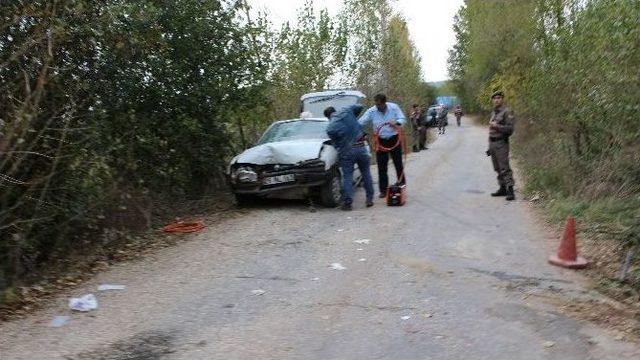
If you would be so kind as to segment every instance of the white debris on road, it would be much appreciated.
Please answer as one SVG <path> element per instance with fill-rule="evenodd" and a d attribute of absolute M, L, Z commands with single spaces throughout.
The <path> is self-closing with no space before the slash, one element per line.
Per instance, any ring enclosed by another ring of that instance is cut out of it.
<path fill-rule="evenodd" d="M 329 267 L 334 270 L 346 270 L 346 267 L 345 267 L 339 263 L 331 263 Z"/>
<path fill-rule="evenodd" d="M 55 316 L 49 324 L 50 327 L 52 327 L 56 328 L 61 327 L 65 325 L 69 322 L 70 318 L 70 316 Z"/>
<path fill-rule="evenodd" d="M 251 290 L 252 295 L 261 296 L 259 295 L 263 295 L 267 292 L 266 291 L 261 289 Z"/>
<path fill-rule="evenodd" d="M 125 285 L 106 284 L 102 284 L 98 286 L 97 290 L 100 291 L 119 290 L 123 290 L 125 289 Z"/>
<path fill-rule="evenodd" d="M 91 310 L 97 309 L 98 303 L 96 297 L 92 294 L 88 294 L 78 298 L 71 298 L 69 301 L 69 307 L 71 310 L 83 312 L 87 312 Z"/>
<path fill-rule="evenodd" d="M 372 241 L 369 239 L 362 239 L 360 240 L 355 240 L 354 243 L 359 244 L 365 244 L 365 245 L 370 243 Z"/>

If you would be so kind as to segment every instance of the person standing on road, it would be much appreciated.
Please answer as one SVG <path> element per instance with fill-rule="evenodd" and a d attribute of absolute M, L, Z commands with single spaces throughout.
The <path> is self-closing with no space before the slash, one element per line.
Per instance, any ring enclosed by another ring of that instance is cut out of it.
<path fill-rule="evenodd" d="M 366 193 L 366 206 L 369 207 L 373 206 L 373 199 L 374 193 L 372 176 L 370 170 L 370 156 L 367 146 L 366 137 L 361 125 L 358 123 L 357 118 L 363 110 L 363 106 L 355 104 L 347 107 L 338 112 L 332 107 L 325 109 L 324 113 L 326 117 L 331 119 L 326 131 L 334 146 L 338 150 L 339 163 L 342 171 L 343 181 L 343 201 L 341 209 L 347 211 L 352 210 L 353 194 L 353 180 L 354 166 L 357 165 L 361 173 Z"/>
<path fill-rule="evenodd" d="M 456 106 L 454 112 L 456 118 L 457 126 L 460 127 L 461 125 L 461 117 L 463 116 L 463 112 L 460 104 L 459 104 L 457 105 Z"/>
<path fill-rule="evenodd" d="M 490 195 L 496 197 L 505 196 L 508 201 L 515 200 L 513 175 L 509 162 L 509 138 L 514 132 L 515 119 L 513 113 L 504 104 L 504 93 L 501 91 L 497 91 L 492 94 L 493 113 L 492 111 L 489 127 L 489 149 L 486 153 L 491 156 L 494 169 L 498 175 L 497 177 L 500 188 Z"/>
<path fill-rule="evenodd" d="M 425 126 L 426 118 L 426 114 L 424 108 L 418 107 L 420 106 L 414 103 L 410 117 L 412 126 L 412 147 L 414 152 L 418 152 L 421 150 L 425 149 L 426 139 L 426 130 Z"/>
<path fill-rule="evenodd" d="M 447 118 L 448 112 L 445 106 L 444 105 L 440 105 L 437 110 L 437 117 L 438 133 L 443 135 L 445 132 L 447 124 Z"/>
<path fill-rule="evenodd" d="M 397 104 L 391 102 L 387 102 L 387 96 L 381 93 L 374 96 L 374 100 L 375 106 L 369 108 L 359 120 L 359 122 L 363 127 L 371 122 L 374 132 L 378 132 L 379 143 L 376 152 L 376 159 L 378 167 L 380 198 L 385 198 L 389 184 L 387 172 L 389 157 L 391 154 L 398 180 L 402 184 L 406 184 L 406 177 L 403 172 L 402 147 L 400 135 L 395 127 L 397 125 L 402 126 L 405 120 L 405 116 L 400 108 Z"/>

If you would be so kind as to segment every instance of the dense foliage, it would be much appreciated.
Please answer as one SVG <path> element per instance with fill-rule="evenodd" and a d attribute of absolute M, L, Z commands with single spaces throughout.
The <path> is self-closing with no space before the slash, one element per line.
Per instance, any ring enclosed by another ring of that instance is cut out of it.
<path fill-rule="evenodd" d="M 110 228 L 148 229 L 152 222 L 154 201 L 179 197 L 196 198 L 221 187 L 225 162 L 232 153 L 250 145 L 267 124 L 276 119 L 298 115 L 300 94 L 328 87 L 357 87 L 370 95 L 385 90 L 405 107 L 414 101 L 428 102 L 429 89 L 421 79 L 419 61 L 403 20 L 395 14 L 386 0 L 346 0 L 341 15 L 331 18 L 326 11 L 318 11 L 310 0 L 299 11 L 298 20 L 275 29 L 266 14 L 254 12 L 244 0 L 36 0 L 32 1 L 12 0 L 0 2 L 0 290 L 24 280 L 26 274 L 38 273 L 41 264 L 73 249 L 106 244 Z"/>
<path fill-rule="evenodd" d="M 449 69 L 457 91 L 469 109 L 487 109 L 490 91 L 501 89 L 506 92 L 508 101 L 519 119 L 514 147 L 527 175 L 529 190 L 543 191 L 555 199 L 555 210 L 561 216 L 570 213 L 583 216 L 597 231 L 623 240 L 636 241 L 640 236 L 640 122 L 638 118 L 640 107 L 640 2 L 619 0 L 525 0 L 516 2 L 504 0 L 490 1 L 468 0 L 456 17 L 457 43 L 450 52 Z"/>

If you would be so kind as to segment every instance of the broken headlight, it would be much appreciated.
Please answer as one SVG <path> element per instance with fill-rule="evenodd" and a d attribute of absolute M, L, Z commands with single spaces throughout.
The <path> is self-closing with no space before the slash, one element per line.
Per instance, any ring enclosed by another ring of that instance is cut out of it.
<path fill-rule="evenodd" d="M 243 167 L 240 167 L 234 170 L 231 175 L 233 180 L 236 182 L 257 182 L 258 180 L 258 174 L 250 167 L 245 167 L 247 166 Z"/>

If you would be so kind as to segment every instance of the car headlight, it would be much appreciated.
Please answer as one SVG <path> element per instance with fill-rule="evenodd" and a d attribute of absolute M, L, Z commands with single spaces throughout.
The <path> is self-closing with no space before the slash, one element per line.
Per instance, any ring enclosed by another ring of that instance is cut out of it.
<path fill-rule="evenodd" d="M 240 167 L 231 173 L 232 180 L 239 182 L 257 182 L 258 180 L 258 175 L 252 168 L 248 167 Z"/>

